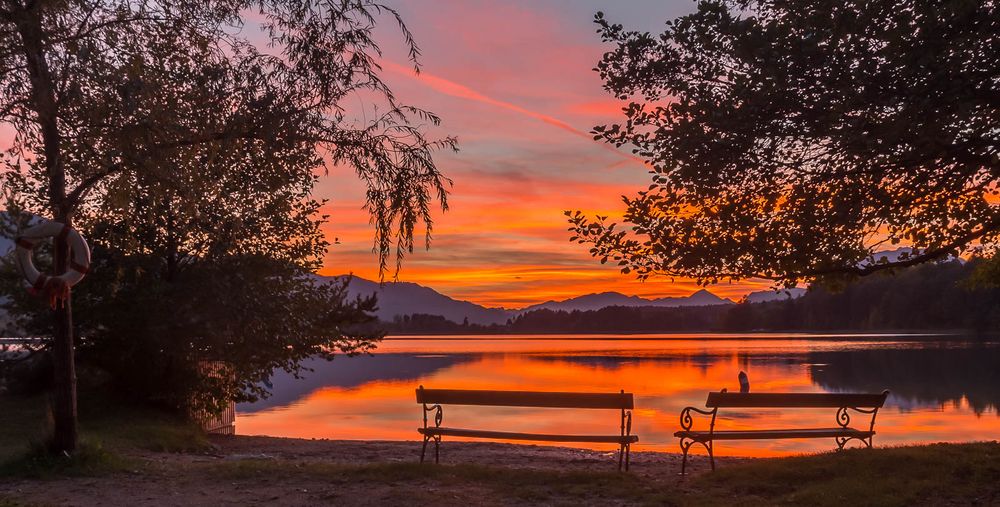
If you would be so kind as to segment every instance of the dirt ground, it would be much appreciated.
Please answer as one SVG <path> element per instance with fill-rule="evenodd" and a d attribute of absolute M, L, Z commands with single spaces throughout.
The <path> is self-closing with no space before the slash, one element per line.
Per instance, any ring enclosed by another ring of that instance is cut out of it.
<path fill-rule="evenodd" d="M 139 451 L 125 457 L 129 469 L 97 477 L 4 480 L 0 485 L 0 504 L 22 505 L 105 506 L 163 505 L 167 506 L 282 505 L 413 505 L 432 501 L 437 505 L 510 505 L 523 503 L 523 498 L 498 496 L 495 482 L 491 490 L 483 481 L 445 480 L 439 477 L 421 475 L 421 469 L 402 467 L 416 475 L 399 478 L 400 466 L 388 475 L 354 473 L 351 480 L 325 480 L 315 469 L 329 470 L 334 479 L 340 466 L 359 467 L 370 465 L 412 464 L 419 460 L 420 442 L 310 440 L 264 437 L 213 437 L 213 449 L 206 453 L 180 454 Z M 617 453 L 559 447 L 447 441 L 441 445 L 441 463 L 449 465 L 478 465 L 515 474 L 528 470 L 606 474 L 603 479 L 616 480 Z M 635 451 L 630 474 L 644 482 L 653 481 L 666 487 L 681 485 L 679 454 Z M 694 475 L 709 469 L 705 456 L 693 456 L 688 465 Z M 721 467 L 745 458 L 720 458 L 716 463 Z M 537 503 L 564 504 L 557 498 L 539 498 Z M 604 505 L 620 504 L 610 497 L 600 501 Z"/>

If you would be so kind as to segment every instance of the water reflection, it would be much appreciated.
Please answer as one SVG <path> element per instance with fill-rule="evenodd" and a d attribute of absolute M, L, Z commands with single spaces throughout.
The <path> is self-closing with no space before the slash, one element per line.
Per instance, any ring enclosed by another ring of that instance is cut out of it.
<path fill-rule="evenodd" d="M 899 406 L 917 409 L 921 407 L 968 403 L 974 413 L 978 415 L 988 412 L 996 413 L 1000 402 L 1000 348 L 981 344 L 971 345 L 942 344 L 910 349 L 880 350 L 858 350 L 809 354 L 810 362 L 817 363 L 810 366 L 812 380 L 826 391 L 870 391 L 882 386 L 890 386 L 893 398 Z"/>
<path fill-rule="evenodd" d="M 350 358 L 338 358 L 333 361 L 316 359 L 303 362 L 307 370 L 299 379 L 287 374 L 280 374 L 271 379 L 271 397 L 254 403 L 240 404 L 240 413 L 252 413 L 272 408 L 294 405 L 311 393 L 319 389 L 329 387 L 354 388 L 375 382 L 415 380 L 432 375 L 436 371 L 464 362 L 475 360 L 476 356 L 465 354 L 442 355 L 398 354 L 378 354 L 380 355 Z"/>
<path fill-rule="evenodd" d="M 239 406 L 238 433 L 321 438 L 347 438 L 415 440 L 420 411 L 414 401 L 413 389 L 419 384 L 445 388 L 592 391 L 630 391 L 636 393 L 635 431 L 641 438 L 636 450 L 676 450 L 677 413 L 686 405 L 703 406 L 707 391 L 737 387 L 737 371 L 748 371 L 754 391 L 879 391 L 888 387 L 893 393 L 877 424 L 876 445 L 949 440 L 993 440 L 1000 432 L 1000 418 L 994 416 L 1000 403 L 1000 346 L 992 343 L 930 343 L 908 339 L 869 341 L 854 336 L 828 340 L 804 340 L 801 336 L 702 340 L 672 336 L 667 339 L 635 339 L 435 340 L 388 340 L 376 356 L 313 363 L 314 372 L 298 380 L 283 375 L 273 379 L 275 396 L 261 403 Z M 618 415 L 601 411 L 472 407 L 445 407 L 445 425 L 483 427 L 512 431 L 601 433 L 614 430 Z M 827 426 L 833 424 L 833 410 L 776 410 L 720 413 L 719 429 L 748 427 Z M 772 455 L 833 449 L 831 441 L 778 441 L 726 442 L 719 454 Z"/>

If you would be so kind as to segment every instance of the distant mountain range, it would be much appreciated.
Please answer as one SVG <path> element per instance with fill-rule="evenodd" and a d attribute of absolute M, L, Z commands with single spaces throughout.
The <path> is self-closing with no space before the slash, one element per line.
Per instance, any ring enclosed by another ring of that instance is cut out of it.
<path fill-rule="evenodd" d="M 805 288 L 791 288 L 789 289 L 783 289 L 777 292 L 770 290 L 752 292 L 746 295 L 746 302 L 751 303 L 758 303 L 797 298 L 802 296 L 809 290 Z"/>
<path fill-rule="evenodd" d="M 466 301 L 457 300 L 439 293 L 433 289 L 409 282 L 388 282 L 384 284 L 352 276 L 348 288 L 348 297 L 367 296 L 376 293 L 378 298 L 378 310 L 375 316 L 384 321 L 392 321 L 395 316 L 418 314 L 440 315 L 453 322 L 460 323 L 467 318 L 470 323 L 487 325 L 504 323 L 515 313 L 502 308 L 488 308 Z M 331 278 L 341 279 L 344 275 Z"/>
<path fill-rule="evenodd" d="M 889 263 L 907 260 L 915 251 L 909 247 L 900 247 L 895 249 L 876 252 L 873 256 L 871 261 L 864 261 L 858 264 L 864 266 L 874 264 Z M 960 257 L 957 257 L 949 254 L 934 262 L 944 262 L 957 261 L 964 264 L 966 261 Z"/>
<path fill-rule="evenodd" d="M 685 297 L 668 297 L 648 299 L 637 296 L 629 296 L 616 292 L 605 292 L 597 294 L 590 294 L 559 301 L 549 301 L 524 308 L 520 312 L 525 312 L 542 309 L 557 311 L 580 311 L 597 310 L 611 306 L 645 306 L 668 307 L 699 306 L 707 306 L 725 304 L 734 304 L 731 300 L 721 298 L 703 288 Z"/>
<path fill-rule="evenodd" d="M 590 294 L 559 301 L 549 301 L 519 309 L 491 308 L 449 297 L 427 287 L 408 282 L 388 282 L 383 284 L 357 277 L 351 277 L 347 292 L 350 297 L 377 295 L 379 309 L 375 315 L 381 320 L 391 322 L 395 317 L 416 314 L 439 315 L 458 324 L 467 319 L 472 324 L 501 324 L 522 313 L 538 310 L 567 311 L 566 312 L 596 310 L 612 306 L 653 307 L 684 307 L 723 305 L 735 304 L 731 300 L 722 298 L 704 289 L 697 291 L 686 297 L 668 297 L 649 299 L 637 296 L 629 296 L 616 292 Z M 787 292 L 761 291 L 748 294 L 748 302 L 762 302 L 800 296 L 805 293 L 805 289 L 791 289 Z M 330 279 L 342 279 L 345 275 L 330 277 Z"/>

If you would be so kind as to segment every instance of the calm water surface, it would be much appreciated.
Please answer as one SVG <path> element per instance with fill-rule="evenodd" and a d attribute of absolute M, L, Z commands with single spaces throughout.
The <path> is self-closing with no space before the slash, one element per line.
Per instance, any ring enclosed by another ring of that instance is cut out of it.
<path fill-rule="evenodd" d="M 272 379 L 274 395 L 265 401 L 238 406 L 237 430 L 238 434 L 341 439 L 417 440 L 422 409 L 415 403 L 414 390 L 418 385 L 434 388 L 618 392 L 621 388 L 636 395 L 633 430 L 641 438 L 636 450 L 677 451 L 678 412 L 687 405 L 704 407 L 707 392 L 727 388 L 738 391 L 737 372 L 748 372 L 753 392 L 803 392 L 892 391 L 886 406 L 877 416 L 875 445 L 1000 439 L 1000 342 L 967 341 L 958 337 L 855 335 L 708 335 L 447 337 L 385 339 L 375 356 L 310 362 L 315 371 L 298 380 L 284 374 Z M 444 426 L 531 432 L 617 433 L 619 416 L 612 410 L 533 409 L 445 406 Z M 717 428 L 833 427 L 835 410 L 721 410 Z M 767 456 L 834 449 L 832 439 L 725 442 L 718 445 L 717 454 Z"/>

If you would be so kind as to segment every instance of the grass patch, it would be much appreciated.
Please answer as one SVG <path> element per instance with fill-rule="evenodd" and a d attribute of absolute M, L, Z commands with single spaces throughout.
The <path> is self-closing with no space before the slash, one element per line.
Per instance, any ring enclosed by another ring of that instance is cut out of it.
<path fill-rule="evenodd" d="M 635 475 L 612 472 L 592 472 L 522 469 L 477 465 L 436 465 L 413 463 L 402 463 L 359 465 L 344 465 L 324 463 L 292 463 L 275 460 L 242 460 L 208 465 L 208 472 L 221 479 L 233 481 L 251 481 L 261 478 L 280 480 L 305 477 L 329 484 L 400 484 L 441 487 L 464 486 L 481 487 L 493 491 L 495 497 L 530 502 L 558 503 L 564 504 L 594 501 L 601 498 L 626 500 L 632 503 L 670 504 L 659 489 Z"/>
<path fill-rule="evenodd" d="M 0 497 L 0 507 L 40 507 L 42 504 L 30 503 L 25 503 L 21 501 L 9 498 L 4 497 Z"/>
<path fill-rule="evenodd" d="M 964 503 L 994 504 L 1000 501 L 1000 444 L 994 443 L 944 444 L 873 449 L 854 449 L 817 455 L 767 460 L 721 468 L 718 472 L 697 477 L 692 482 L 693 488 L 704 491 L 707 504 L 737 503 L 756 504 L 843 505 L 846 501 L 878 505 L 898 505 Z"/>
<path fill-rule="evenodd" d="M 41 445 L 34 445 L 30 451 L 21 456 L 0 464 L 0 477 L 16 477 L 40 479 L 49 479 L 57 477 L 98 476 L 117 471 L 126 470 L 126 461 L 116 454 L 105 449 L 100 445 L 82 441 L 75 454 L 69 455 L 52 455 Z"/>
<path fill-rule="evenodd" d="M 514 502 L 568 505 L 601 501 L 641 505 L 841 505 L 850 504 L 877 505 L 1000 504 L 1000 443 L 975 443 L 850 450 L 809 456 L 763 460 L 723 467 L 719 471 L 690 478 L 680 483 L 671 477 L 650 477 L 612 472 L 570 472 L 554 470 L 522 469 L 477 465 L 422 465 L 415 463 L 352 465 L 292 462 L 277 460 L 245 460 L 205 465 L 207 474 L 229 481 L 252 482 L 265 478 L 278 481 L 313 480 L 327 484 L 367 484 L 422 489 L 477 488 L 491 492 L 490 499 Z"/>
<path fill-rule="evenodd" d="M 194 452 L 207 450 L 211 445 L 205 434 L 198 425 L 175 415 L 151 408 L 124 405 L 105 398 L 95 398 L 81 403 L 80 423 L 82 436 L 103 442 L 110 448 L 136 448 L 159 452 Z"/>
<path fill-rule="evenodd" d="M 46 428 L 50 426 L 47 415 L 47 411 L 44 398 L 40 397 L 23 398 L 9 397 L 0 398 L 0 454 L 0 462 L 12 459 L 24 453 L 27 448 L 27 443 L 41 441 L 45 434 Z"/>
<path fill-rule="evenodd" d="M 152 408 L 128 405 L 97 393 L 81 393 L 79 404 L 79 426 L 81 441 L 91 441 L 112 450 L 120 448 L 136 448 L 160 452 L 187 452 L 202 451 L 211 447 L 208 439 L 199 426 L 173 414 Z M 41 396 L 26 398 L 10 397 L 0 398 L 0 427 L 5 428 L 0 434 L 0 460 L 8 459 L 25 451 L 25 443 L 43 441 L 50 430 L 51 424 L 47 399 Z"/>
<path fill-rule="evenodd" d="M 81 396 L 79 417 L 80 447 L 72 457 L 47 455 L 43 443 L 50 432 L 51 424 L 47 399 L 43 396 L 26 398 L 10 397 L 0 398 L 0 444 L 0 476 L 49 477 L 63 475 L 98 475 L 118 470 L 125 466 L 120 455 L 122 451 L 141 449 L 159 452 L 190 452 L 207 450 L 210 444 L 204 432 L 196 425 L 174 415 L 150 408 L 129 406 L 95 394 L 86 393 Z"/>

